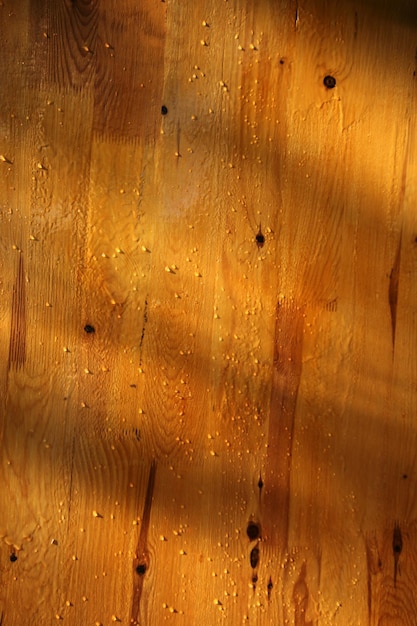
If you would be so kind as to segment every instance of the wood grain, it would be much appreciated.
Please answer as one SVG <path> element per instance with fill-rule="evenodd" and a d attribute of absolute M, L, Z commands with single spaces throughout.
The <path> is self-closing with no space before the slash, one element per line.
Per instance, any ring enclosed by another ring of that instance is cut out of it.
<path fill-rule="evenodd" d="M 56 624 L 239 624 L 313 626 L 414 624 L 416 571 L 416 345 L 417 275 L 416 7 L 413 1 L 296 0 L 163 2 L 123 0 L 0 1 L 1 74 L 0 105 L 0 500 L 0 625 L 9 626 Z"/>

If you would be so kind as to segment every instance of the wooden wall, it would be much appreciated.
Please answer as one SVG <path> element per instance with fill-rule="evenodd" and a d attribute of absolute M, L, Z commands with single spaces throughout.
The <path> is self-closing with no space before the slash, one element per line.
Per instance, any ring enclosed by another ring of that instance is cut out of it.
<path fill-rule="evenodd" d="M 177 625 L 411 626 L 417 622 L 417 166 L 416 86 L 417 10 L 414 0 L 1 0 L 0 5 L 0 538 L 0 625 L 13 626 L 140 624 L 144 626 Z"/>

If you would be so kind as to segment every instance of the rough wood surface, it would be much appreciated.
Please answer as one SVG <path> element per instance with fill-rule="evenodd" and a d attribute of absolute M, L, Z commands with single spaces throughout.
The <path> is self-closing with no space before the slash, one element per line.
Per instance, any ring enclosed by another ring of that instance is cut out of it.
<path fill-rule="evenodd" d="M 205 0 L 1 0 L 0 5 L 0 291 L 0 625 L 8 626 L 139 624 L 143 626 L 239 624 L 312 626 L 415 625 L 417 570 L 417 360 L 417 167 L 416 82 L 417 10 L 414 0 Z"/>

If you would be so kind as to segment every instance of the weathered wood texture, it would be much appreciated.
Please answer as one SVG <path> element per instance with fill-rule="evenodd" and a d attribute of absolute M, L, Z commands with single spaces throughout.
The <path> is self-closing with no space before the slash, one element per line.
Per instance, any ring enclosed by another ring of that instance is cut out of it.
<path fill-rule="evenodd" d="M 0 438 L 0 623 L 5 626 L 64 624 L 216 625 L 412 625 L 416 624 L 417 544 L 417 166 L 416 83 L 417 9 L 414 0 L 165 0 L 1 0 L 0 5 L 0 255 Z"/>

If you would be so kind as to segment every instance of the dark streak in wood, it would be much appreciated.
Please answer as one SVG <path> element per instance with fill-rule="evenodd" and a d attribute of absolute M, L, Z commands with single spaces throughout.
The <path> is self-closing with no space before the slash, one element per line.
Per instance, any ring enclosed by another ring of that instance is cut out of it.
<path fill-rule="evenodd" d="M 258 547 L 255 547 L 251 550 L 250 555 L 250 564 L 253 569 L 254 569 L 258 566 L 260 557 L 260 551 Z"/>
<path fill-rule="evenodd" d="M 145 300 L 143 317 L 143 321 L 141 335 L 139 346 L 139 355 L 140 353 L 139 363 L 140 367 L 142 364 L 142 349 L 145 336 L 146 326 L 146 325 L 148 321 L 148 304 L 147 297 Z"/>
<path fill-rule="evenodd" d="M 178 120 L 177 135 L 177 150 L 176 154 L 177 158 L 177 166 L 181 155 L 181 151 L 180 147 L 181 143 L 181 128 L 180 123 Z"/>
<path fill-rule="evenodd" d="M 372 609 L 372 564 L 373 560 L 371 547 L 367 541 L 366 543 L 366 550 L 367 572 L 367 593 L 368 613 L 369 623 L 371 623 Z"/>
<path fill-rule="evenodd" d="M 150 469 L 142 518 L 142 523 L 133 563 L 133 594 L 131 616 L 130 623 L 135 625 L 139 624 L 139 618 L 140 604 L 145 577 L 145 575 L 138 576 L 138 571 L 148 570 L 150 559 L 147 544 L 151 511 L 155 481 L 157 465 L 154 459 Z"/>
<path fill-rule="evenodd" d="M 391 270 L 389 282 L 388 296 L 391 318 L 392 340 L 393 350 L 395 345 L 396 322 L 397 314 L 398 293 L 399 281 L 400 267 L 401 255 L 401 251 L 402 233 L 401 233 L 392 270 Z"/>
<path fill-rule="evenodd" d="M 397 577 L 398 572 L 399 574 L 399 558 L 403 548 L 403 542 L 401 530 L 397 522 L 394 527 L 393 534 L 392 545 L 394 560 L 394 587 L 396 587 Z"/>
<path fill-rule="evenodd" d="M 264 485 L 262 478 L 262 474 L 260 474 L 258 482 L 258 487 L 260 491 L 261 492 Z M 261 496 L 261 493 L 260 494 Z"/>
<path fill-rule="evenodd" d="M 272 577 L 270 576 L 267 586 L 267 598 L 269 602 L 271 598 L 271 595 L 273 587 Z"/>
<path fill-rule="evenodd" d="M 9 369 L 12 367 L 19 368 L 24 365 L 26 358 L 26 300 L 24 270 L 23 255 L 20 253 L 16 279 L 13 289 L 11 322 L 8 365 Z"/>
<path fill-rule="evenodd" d="M 309 591 L 306 582 L 306 563 L 303 563 L 300 573 L 294 587 L 292 597 L 294 605 L 294 626 L 312 626 L 312 621 L 306 621 L 306 612 L 308 607 L 309 597 Z"/>
<path fill-rule="evenodd" d="M 393 351 L 395 346 L 395 340 L 397 313 L 398 293 L 401 257 L 402 235 L 402 227 L 401 229 L 398 244 L 392 269 L 390 275 L 388 291 L 388 298 L 391 317 L 392 341 Z M 406 191 L 408 164 L 411 128 L 409 127 L 402 171 L 401 180 L 401 186 L 399 196 L 399 204 L 400 210 L 402 210 Z"/>
<path fill-rule="evenodd" d="M 368 612 L 369 622 L 370 624 L 373 611 L 373 590 L 374 578 L 382 571 L 382 563 L 378 547 L 376 536 L 372 536 L 366 539 L 365 547 L 366 551 L 367 573 L 367 592 Z"/>
<path fill-rule="evenodd" d="M 268 433 L 268 452 L 265 475 L 268 487 L 264 495 L 265 519 L 274 524 L 274 530 L 269 532 L 271 539 L 278 547 L 282 555 L 287 548 L 289 501 L 291 461 L 294 423 L 298 392 L 302 368 L 302 352 L 304 317 L 304 309 L 293 304 L 279 303 L 276 310 L 276 319 L 273 376 L 271 396 L 269 432 Z"/>

